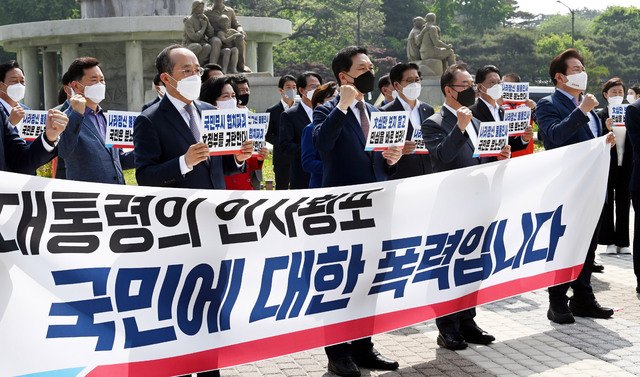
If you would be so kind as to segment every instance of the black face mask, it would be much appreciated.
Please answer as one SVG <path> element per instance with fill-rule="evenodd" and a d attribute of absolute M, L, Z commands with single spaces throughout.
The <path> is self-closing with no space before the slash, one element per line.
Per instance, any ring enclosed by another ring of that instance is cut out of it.
<path fill-rule="evenodd" d="M 360 93 L 365 94 L 373 91 L 375 83 L 375 78 L 373 74 L 369 69 L 366 72 L 355 78 L 353 84 Z M 353 77 L 346 74 L 350 77 L 354 78 Z"/>
<path fill-rule="evenodd" d="M 468 88 L 463 91 L 459 92 L 458 93 L 457 98 L 457 102 L 461 104 L 463 106 L 468 107 L 474 104 L 475 102 L 476 97 L 476 93 L 472 86 Z"/>
<path fill-rule="evenodd" d="M 243 106 L 247 106 L 249 99 L 250 94 L 248 93 L 244 93 L 246 94 L 237 95 L 236 98 L 238 102 L 238 104 Z"/>

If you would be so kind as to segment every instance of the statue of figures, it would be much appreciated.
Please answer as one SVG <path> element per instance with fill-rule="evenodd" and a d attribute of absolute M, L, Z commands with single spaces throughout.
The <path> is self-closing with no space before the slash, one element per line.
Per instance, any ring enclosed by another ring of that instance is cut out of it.
<path fill-rule="evenodd" d="M 445 44 L 441 39 L 441 33 L 440 29 L 436 24 L 436 15 L 432 13 L 428 13 L 425 18 L 426 24 L 420 33 L 416 38 L 416 43 L 420 48 L 420 59 L 422 60 L 437 59 L 442 61 L 443 72 L 449 66 L 456 63 L 455 55 L 451 44 Z"/>
<path fill-rule="evenodd" d="M 204 12 L 205 4 L 203 0 L 194 0 L 192 4 L 192 14 L 184 18 L 184 36 L 183 45 L 192 51 L 197 56 L 200 63 L 202 65 L 206 64 L 211 52 L 212 47 L 208 40 L 208 34 L 213 34 L 213 28 Z"/>
<path fill-rule="evenodd" d="M 236 30 L 231 28 L 231 20 L 224 14 L 219 17 L 214 29 L 218 30 L 216 35 L 221 41 L 221 48 L 220 53 L 222 57 L 221 66 L 224 73 L 237 73 L 238 57 L 238 49 L 236 46 L 240 43 L 238 39 L 244 40 L 244 34 Z"/>
<path fill-rule="evenodd" d="M 416 61 L 420 60 L 420 46 L 417 41 L 417 37 L 421 32 L 426 22 L 424 18 L 418 16 L 413 19 L 413 27 L 408 37 L 407 46 L 407 53 L 408 61 Z"/>
<path fill-rule="evenodd" d="M 218 25 L 218 19 L 223 15 L 229 18 L 230 26 L 229 30 L 233 30 L 242 34 L 242 38 L 238 37 L 233 37 L 233 46 L 237 48 L 238 54 L 238 58 L 236 68 L 238 72 L 252 72 L 249 68 L 245 66 L 246 46 L 245 40 L 246 38 L 246 34 L 237 20 L 235 12 L 233 9 L 224 5 L 224 0 L 213 0 L 213 7 L 207 9 L 205 13 L 209 20 L 211 25 Z M 220 49 L 215 52 L 215 46 L 211 53 L 211 57 L 210 62 L 217 62 L 220 57 Z M 216 29 L 214 34 L 218 39 L 219 30 Z"/>

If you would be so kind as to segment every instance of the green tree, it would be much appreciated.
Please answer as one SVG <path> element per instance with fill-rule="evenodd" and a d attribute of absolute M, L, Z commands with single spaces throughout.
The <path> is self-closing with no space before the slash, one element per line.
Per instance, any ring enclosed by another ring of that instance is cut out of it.
<path fill-rule="evenodd" d="M 458 11 L 462 20 L 461 23 L 465 29 L 482 34 L 487 30 L 495 28 L 499 26 L 503 26 L 510 17 L 516 10 L 516 2 L 512 0 L 456 0 L 458 7 Z"/>
<path fill-rule="evenodd" d="M 544 34 L 549 34 L 553 33 L 558 34 L 571 34 L 571 14 L 565 15 L 556 14 L 545 18 L 540 24 L 536 30 Z M 581 14 L 576 14 L 575 19 L 574 31 L 576 36 L 585 36 L 592 23 L 592 19 L 587 18 Z"/>
<path fill-rule="evenodd" d="M 461 32 L 462 30 L 460 26 L 454 22 L 458 5 L 455 0 L 434 0 L 432 4 L 428 7 L 428 11 L 437 15 L 437 23 L 441 30 L 442 34 L 447 35 L 455 35 Z"/>
<path fill-rule="evenodd" d="M 619 76 L 628 84 L 640 82 L 640 47 L 640 13 L 640 9 L 633 7 L 610 7 L 594 19 L 591 30 L 593 34 L 586 43 L 593 52 L 594 59 L 598 64 L 608 68 L 610 76 Z"/>

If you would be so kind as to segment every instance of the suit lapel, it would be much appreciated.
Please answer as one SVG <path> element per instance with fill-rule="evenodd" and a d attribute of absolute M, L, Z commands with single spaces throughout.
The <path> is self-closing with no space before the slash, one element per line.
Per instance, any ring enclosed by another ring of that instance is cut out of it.
<path fill-rule="evenodd" d="M 195 139 L 189 128 L 188 124 L 185 121 L 179 112 L 167 97 L 164 97 L 159 106 L 167 120 L 167 123 L 171 125 L 178 134 L 183 138 L 185 142 L 189 145 L 195 144 Z"/>
<path fill-rule="evenodd" d="M 568 113 L 570 113 L 576 109 L 577 107 L 573 102 L 572 100 L 562 93 L 558 91 L 556 91 L 554 95 L 558 98 L 560 99 L 560 100 L 568 110 Z M 590 118 L 586 125 L 582 126 L 585 127 L 588 133 L 591 137 L 591 138 L 595 138 L 597 136 L 594 136 L 589 125 L 589 124 Z M 596 121 L 599 119 L 596 114 L 595 117 Z M 591 113 L 593 114 L 593 110 Z"/>

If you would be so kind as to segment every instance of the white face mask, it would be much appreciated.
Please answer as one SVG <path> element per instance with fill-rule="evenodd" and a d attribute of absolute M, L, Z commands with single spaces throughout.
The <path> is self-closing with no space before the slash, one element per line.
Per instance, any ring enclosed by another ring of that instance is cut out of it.
<path fill-rule="evenodd" d="M 503 94 L 502 85 L 498 84 L 496 84 L 491 87 L 492 88 L 486 89 L 486 94 L 489 95 L 492 99 L 497 100 L 501 98 Z"/>
<path fill-rule="evenodd" d="M 624 98 L 621 96 L 614 96 L 608 98 L 608 103 L 611 105 L 619 105 L 623 103 Z"/>
<path fill-rule="evenodd" d="M 166 87 L 164 86 L 158 86 L 158 94 L 163 97 L 166 93 Z"/>
<path fill-rule="evenodd" d="M 201 88 L 201 80 L 200 76 L 196 75 L 192 75 L 181 80 L 177 81 L 177 85 L 176 89 L 182 97 L 190 101 L 194 101 L 199 97 Z"/>
<path fill-rule="evenodd" d="M 7 86 L 7 90 L 6 93 L 8 97 L 12 99 L 13 101 L 18 102 L 24 98 L 26 87 L 20 83 L 19 83 Z"/>
<path fill-rule="evenodd" d="M 391 95 L 393 96 L 391 97 L 395 100 L 397 98 L 398 94 L 396 90 L 393 90 Z"/>
<path fill-rule="evenodd" d="M 417 99 L 420 95 L 422 87 L 420 83 L 412 83 L 403 88 L 402 91 L 404 95 L 408 100 L 413 101 Z"/>
<path fill-rule="evenodd" d="M 96 84 L 88 86 L 84 86 L 84 97 L 88 99 L 97 104 L 104 100 L 106 92 L 106 85 L 100 82 L 96 83 Z"/>
<path fill-rule="evenodd" d="M 308 100 L 311 101 L 314 93 L 315 92 L 315 88 L 314 90 L 308 91 L 306 95 Z"/>
<path fill-rule="evenodd" d="M 632 103 L 636 101 L 635 96 L 636 95 L 630 94 L 628 95 L 627 96 L 627 100 L 630 105 Z"/>
<path fill-rule="evenodd" d="M 221 101 L 216 101 L 216 103 L 219 109 L 224 110 L 231 109 L 235 109 L 237 106 L 237 100 L 234 98 L 230 98 L 232 99 Z"/>
<path fill-rule="evenodd" d="M 296 90 L 295 89 L 292 89 L 284 91 L 283 95 L 287 100 L 292 101 L 295 99 L 296 94 Z"/>
<path fill-rule="evenodd" d="M 568 75 L 566 76 L 568 80 L 566 84 L 568 87 L 582 91 L 586 89 L 587 85 L 587 81 L 588 77 L 586 71 L 582 71 L 582 72 L 576 74 Z"/>

